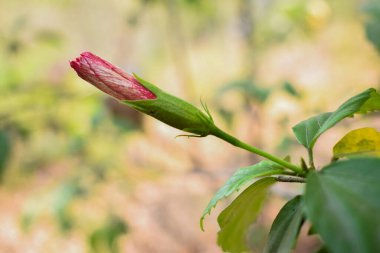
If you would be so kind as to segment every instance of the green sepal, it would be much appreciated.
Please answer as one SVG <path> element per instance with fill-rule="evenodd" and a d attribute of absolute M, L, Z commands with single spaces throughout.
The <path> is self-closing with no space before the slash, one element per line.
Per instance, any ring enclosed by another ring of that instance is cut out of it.
<path fill-rule="evenodd" d="M 214 122 L 208 112 L 206 114 L 193 105 L 183 100 L 169 94 L 163 91 L 154 85 L 142 79 L 135 74 L 134 75 L 141 85 L 148 89 L 156 95 L 156 99 L 136 100 L 124 100 L 121 102 L 141 112 L 151 116 L 166 124 L 183 131 L 189 132 L 203 137 L 209 135 L 213 128 L 215 128 Z"/>

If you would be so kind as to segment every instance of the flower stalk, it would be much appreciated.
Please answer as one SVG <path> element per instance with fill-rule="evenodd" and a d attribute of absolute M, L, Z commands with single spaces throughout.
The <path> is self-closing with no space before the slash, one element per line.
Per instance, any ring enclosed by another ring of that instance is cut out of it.
<path fill-rule="evenodd" d="M 218 128 L 215 125 L 215 127 L 211 132 L 211 134 L 235 146 L 246 150 L 266 158 L 293 171 L 298 175 L 303 174 L 303 170 L 297 166 L 271 154 L 264 151 L 260 149 L 250 145 L 242 141 Z"/>
<path fill-rule="evenodd" d="M 273 155 L 239 140 L 223 131 L 216 126 L 206 106 L 204 106 L 206 114 L 193 105 L 181 99 L 171 95 L 163 91 L 156 86 L 142 79 L 136 75 L 131 75 L 101 58 L 89 52 L 84 52 L 70 64 L 81 78 L 123 103 L 141 112 L 149 115 L 172 127 L 194 134 L 198 137 L 203 137 L 211 134 L 233 145 L 266 158 L 293 171 L 298 175 L 302 175 L 304 171 L 297 166 Z"/>

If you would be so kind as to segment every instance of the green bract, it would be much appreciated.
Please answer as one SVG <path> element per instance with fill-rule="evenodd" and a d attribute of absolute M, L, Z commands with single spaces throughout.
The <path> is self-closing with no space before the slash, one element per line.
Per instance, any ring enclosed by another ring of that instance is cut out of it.
<path fill-rule="evenodd" d="M 154 85 L 142 79 L 135 74 L 134 75 L 137 80 L 144 86 L 156 95 L 156 99 L 136 100 L 123 100 L 122 102 L 132 107 L 137 110 L 153 117 L 164 123 L 180 130 L 192 133 L 202 137 L 210 134 L 215 127 L 213 120 L 206 107 L 205 108 L 207 115 L 203 112 L 193 105 L 183 100 L 173 96 L 163 91 Z"/>

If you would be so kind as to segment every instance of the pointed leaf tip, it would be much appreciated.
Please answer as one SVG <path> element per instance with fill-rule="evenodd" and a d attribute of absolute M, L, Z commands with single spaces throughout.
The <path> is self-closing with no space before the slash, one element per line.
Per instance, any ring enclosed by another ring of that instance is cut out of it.
<path fill-rule="evenodd" d="M 316 141 L 319 137 L 323 133 L 334 126 L 345 118 L 353 116 L 355 114 L 359 113 L 361 114 L 380 110 L 380 94 L 376 92 L 375 88 L 371 88 L 351 98 L 341 105 L 336 111 L 332 112 L 323 113 L 316 116 L 310 118 L 299 123 L 293 127 L 293 131 L 299 143 L 306 147 L 308 149 L 312 149 Z"/>
<path fill-rule="evenodd" d="M 273 162 L 264 160 L 256 164 L 246 167 L 238 169 L 227 181 L 217 192 L 211 200 L 206 208 L 203 213 L 200 220 L 200 226 L 203 232 L 204 230 L 204 220 L 206 215 L 210 214 L 212 209 L 216 206 L 219 201 L 237 191 L 247 183 L 251 181 L 256 178 L 278 174 L 284 171 L 283 167 Z"/>

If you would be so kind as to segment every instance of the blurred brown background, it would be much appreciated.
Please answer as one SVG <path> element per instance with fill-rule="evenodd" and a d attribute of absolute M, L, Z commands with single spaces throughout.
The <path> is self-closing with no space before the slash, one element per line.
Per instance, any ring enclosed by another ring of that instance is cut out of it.
<path fill-rule="evenodd" d="M 344 0 L 244 0 L 230 1 L 192 0 L 55 0 L 0 0 L 0 252 L 13 253 L 87 252 L 198 253 L 221 252 L 216 243 L 217 215 L 229 202 L 220 203 L 205 223 L 205 233 L 199 229 L 199 217 L 213 194 L 237 168 L 257 162 L 261 159 L 213 138 L 175 138 L 180 132 L 119 104 L 79 78 L 69 66 L 69 61 L 84 51 L 91 51 L 130 72 L 134 72 L 169 92 L 200 106 L 200 98 L 207 103 L 218 125 L 246 141 L 281 156 L 292 154 L 295 162 L 307 155 L 292 135 L 291 127 L 300 121 L 319 112 L 333 110 L 348 98 L 369 87 L 378 87 L 380 80 L 380 32 L 380 1 Z M 274 195 L 248 238 L 253 252 L 261 252 L 271 223 L 286 199 L 302 191 L 301 186 L 278 184 L 272 191 Z M 363 126 L 380 127 L 379 119 L 375 116 L 345 121 L 322 136 L 315 148 L 317 167 L 331 160 L 332 146 L 350 129 Z M 295 252 L 310 252 L 318 247 L 318 238 L 302 235 Z"/>

